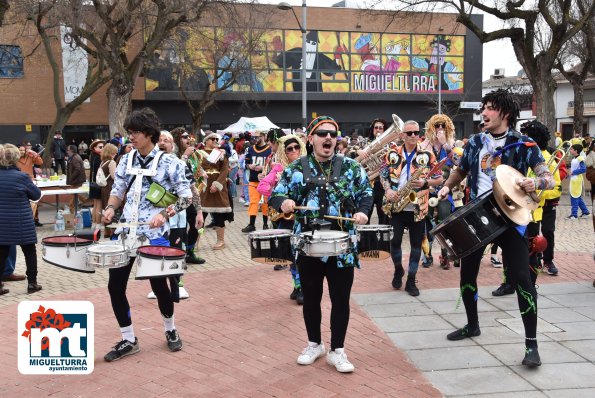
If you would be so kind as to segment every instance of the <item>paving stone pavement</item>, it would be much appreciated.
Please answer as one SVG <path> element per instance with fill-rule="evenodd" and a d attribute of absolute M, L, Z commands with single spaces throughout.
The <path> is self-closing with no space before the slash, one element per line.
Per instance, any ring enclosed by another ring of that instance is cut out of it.
<path fill-rule="evenodd" d="M 227 230 L 225 250 L 217 252 L 210 249 L 215 240 L 214 231 L 207 230 L 200 244 L 200 254 L 207 259 L 207 265 L 190 267 L 184 282 L 192 297 L 176 306 L 176 320 L 185 348 L 179 353 L 168 353 L 156 303 L 145 298 L 150 288 L 146 281 L 131 281 L 128 288 L 135 327 L 141 346 L 140 354 L 107 364 L 101 358 L 119 338 L 118 326 L 113 316 L 106 287 L 108 273 L 81 274 L 48 265 L 42 261 L 39 247 L 39 281 L 45 288 L 34 295 L 27 295 L 25 282 L 6 283 L 11 293 L 0 297 L 0 318 L 5 327 L 0 330 L 0 338 L 9 343 L 2 346 L 0 395 L 4 397 L 55 396 L 244 396 L 249 397 L 262 396 L 384 396 L 407 397 L 443 396 L 536 397 L 587 396 L 595 394 L 595 324 L 595 290 L 591 285 L 594 277 L 592 252 L 594 239 L 590 219 L 566 220 L 570 208 L 564 201 L 559 210 L 556 261 L 560 273 L 556 278 L 545 274 L 539 277 L 540 308 L 539 341 L 544 366 L 531 373 L 519 365 L 522 358 L 522 338 L 515 298 L 492 298 L 490 292 L 500 281 L 500 271 L 484 261 L 479 277 L 482 336 L 458 342 L 447 342 L 445 334 L 462 325 L 465 319 L 462 304 L 457 308 L 458 269 L 420 268 L 417 279 L 422 294 L 416 299 L 391 288 L 392 268 L 390 260 L 366 264 L 357 272 L 353 290 L 352 311 L 345 348 L 357 371 L 351 375 L 339 374 L 321 359 L 311 366 L 296 366 L 295 359 L 305 344 L 306 336 L 300 308 L 289 300 L 290 278 L 288 271 L 274 272 L 270 266 L 249 261 L 247 236 L 239 231 L 248 221 L 244 206 L 237 204 L 236 220 Z M 89 300 L 96 306 L 96 361 L 94 374 L 86 376 L 22 376 L 17 371 L 16 332 L 16 305 L 28 299 Z M 329 300 L 326 292 L 323 301 L 323 339 L 329 341 Z M 49 223 L 54 215 L 52 209 L 44 204 L 41 215 L 43 223 Z M 17 273 L 24 273 L 24 259 L 18 250 Z M 47 226 L 39 229 L 40 238 L 56 234 Z"/>

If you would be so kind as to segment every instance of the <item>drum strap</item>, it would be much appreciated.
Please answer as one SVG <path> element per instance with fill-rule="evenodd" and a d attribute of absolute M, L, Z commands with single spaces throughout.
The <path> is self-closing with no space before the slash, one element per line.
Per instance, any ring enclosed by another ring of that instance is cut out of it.
<path fill-rule="evenodd" d="M 336 155 L 333 160 L 333 163 L 331 167 L 331 174 L 328 180 L 324 174 L 317 176 L 313 176 L 309 161 L 308 156 L 303 156 L 300 158 L 304 179 L 306 183 L 306 190 L 304 195 L 306 198 L 310 191 L 316 187 L 320 187 L 320 196 L 319 198 L 321 210 L 321 215 L 327 214 L 328 208 L 328 202 L 327 187 L 331 184 L 337 183 L 341 175 L 341 171 L 344 159 L 344 155 Z"/>

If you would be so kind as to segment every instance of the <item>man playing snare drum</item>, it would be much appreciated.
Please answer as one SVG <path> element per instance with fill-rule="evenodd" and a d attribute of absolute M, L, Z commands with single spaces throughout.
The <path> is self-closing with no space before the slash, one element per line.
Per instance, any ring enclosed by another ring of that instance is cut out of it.
<path fill-rule="evenodd" d="M 491 190 L 495 176 L 495 167 L 500 164 L 507 164 L 526 176 L 529 167 L 535 172 L 536 178 L 518 178 L 516 182 L 526 193 L 553 188 L 554 182 L 538 146 L 528 137 L 522 136 L 514 129 L 519 113 L 519 107 L 512 94 L 505 90 L 500 89 L 489 93 L 482 100 L 482 113 L 485 131 L 471 137 L 464 151 L 459 167 L 452 172 L 437 196 L 441 199 L 446 198 L 451 189 L 459 184 L 466 176 L 471 200 Z M 528 247 L 523 237 L 526 227 L 516 225 L 511 223 L 507 230 L 493 241 L 501 247 L 504 262 L 508 267 L 510 282 L 517 292 L 519 307 L 525 330 L 525 356 L 522 362 L 525 366 L 533 367 L 541 364 L 536 337 L 537 315 L 537 295 L 529 273 L 529 258 Z M 447 335 L 448 340 L 459 340 L 480 335 L 477 308 L 477 276 L 485 245 L 467 256 L 461 259 L 461 275 L 460 286 L 467 317 L 467 325 Z"/>
<path fill-rule="evenodd" d="M 128 133 L 129 141 L 136 149 L 123 156 L 116 170 L 116 176 L 107 206 L 104 210 L 102 222 L 106 224 L 111 223 L 115 211 L 126 198 L 123 213 L 123 219 L 134 222 L 134 213 L 138 213 L 138 223 L 147 222 L 149 225 L 139 225 L 136 233 L 149 239 L 150 245 L 169 246 L 168 235 L 169 229 L 168 218 L 188 207 L 193 199 L 189 182 L 185 175 L 185 164 L 171 154 L 161 153 L 156 145 L 160 136 L 160 123 L 154 111 L 148 108 L 132 111 L 125 121 L 124 126 Z M 104 358 L 108 362 L 115 361 L 127 355 L 137 353 L 140 349 L 132 324 L 129 305 L 126 295 L 126 287 L 135 257 L 132 257 L 126 266 L 109 269 L 109 277 L 108 288 L 114 313 L 120 326 L 122 338 Z M 179 351 L 183 346 L 174 322 L 174 304 L 166 277 L 150 278 L 151 287 L 157 298 L 158 304 L 163 320 L 168 348 L 172 351 Z M 133 156 L 131 166 L 132 171 L 140 169 L 152 169 L 154 160 L 158 154 L 162 156 L 157 160 L 156 173 L 151 179 L 179 197 L 177 202 L 165 208 L 156 207 L 146 198 L 150 186 L 149 177 L 127 174 L 128 157 Z M 140 201 L 135 203 L 134 197 L 138 186 L 136 181 L 142 177 L 142 185 L 140 189 Z"/>
<path fill-rule="evenodd" d="M 332 365 L 340 372 L 352 372 L 355 368 L 349 361 L 344 351 L 344 342 L 349 320 L 349 299 L 354 276 L 354 267 L 360 267 L 354 239 L 356 231 L 353 223 L 366 224 L 372 203 L 372 191 L 367 175 L 361 166 L 353 160 L 335 154 L 338 131 L 338 126 L 335 120 L 327 116 L 320 116 L 311 122 L 307 130 L 308 136 L 307 155 L 290 164 L 283 172 L 278 183 L 274 189 L 269 202 L 276 210 L 285 213 L 294 213 L 296 206 L 307 206 L 312 210 L 297 210 L 295 218 L 294 233 L 298 234 L 328 227 L 335 231 L 345 231 L 350 247 L 347 253 L 322 257 L 313 257 L 304 255 L 298 251 L 297 263 L 304 297 L 303 314 L 309 341 L 308 345 L 297 359 L 298 364 L 309 365 L 326 353 L 324 344 L 321 337 L 321 302 L 323 290 L 323 281 L 326 276 L 332 304 L 331 315 L 331 347 L 327 355 L 327 362 Z M 324 216 L 346 217 L 342 220 L 332 219 L 327 222 Z"/>

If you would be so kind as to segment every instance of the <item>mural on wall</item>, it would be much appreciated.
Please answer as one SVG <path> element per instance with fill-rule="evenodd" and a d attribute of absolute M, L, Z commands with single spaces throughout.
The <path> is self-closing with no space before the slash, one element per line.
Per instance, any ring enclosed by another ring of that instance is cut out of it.
<path fill-rule="evenodd" d="M 443 93 L 464 93 L 464 36 L 440 35 L 421 35 L 401 33 L 374 33 L 322 31 L 308 31 L 306 37 L 306 68 L 307 88 L 308 92 L 322 92 L 417 93 L 428 94 L 437 93 L 440 88 Z M 164 49 L 146 66 L 147 91 L 177 90 L 180 85 L 191 90 L 223 88 L 228 91 L 271 92 L 301 92 L 302 44 L 302 32 L 295 30 L 245 31 L 240 32 L 214 28 L 206 28 L 200 33 L 186 31 L 181 50 Z M 193 77 L 197 84 L 190 85 L 184 82 Z"/>

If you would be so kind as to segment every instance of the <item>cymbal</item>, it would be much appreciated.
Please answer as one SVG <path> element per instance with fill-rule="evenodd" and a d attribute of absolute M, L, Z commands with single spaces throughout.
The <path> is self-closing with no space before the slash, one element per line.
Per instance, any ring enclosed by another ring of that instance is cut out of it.
<path fill-rule="evenodd" d="M 525 176 L 515 169 L 507 165 L 499 165 L 496 169 L 496 180 L 500 185 L 503 191 L 509 198 L 511 200 L 520 206 L 532 210 L 530 211 L 537 209 L 539 203 L 534 201 L 516 182 L 518 178 L 524 178 Z"/>
<path fill-rule="evenodd" d="M 518 225 L 527 225 L 531 219 L 531 211 L 527 208 L 521 206 L 511 199 L 503 189 L 501 185 L 498 181 L 494 181 L 493 188 L 493 195 L 497 203 L 500 210 L 513 222 Z"/>

